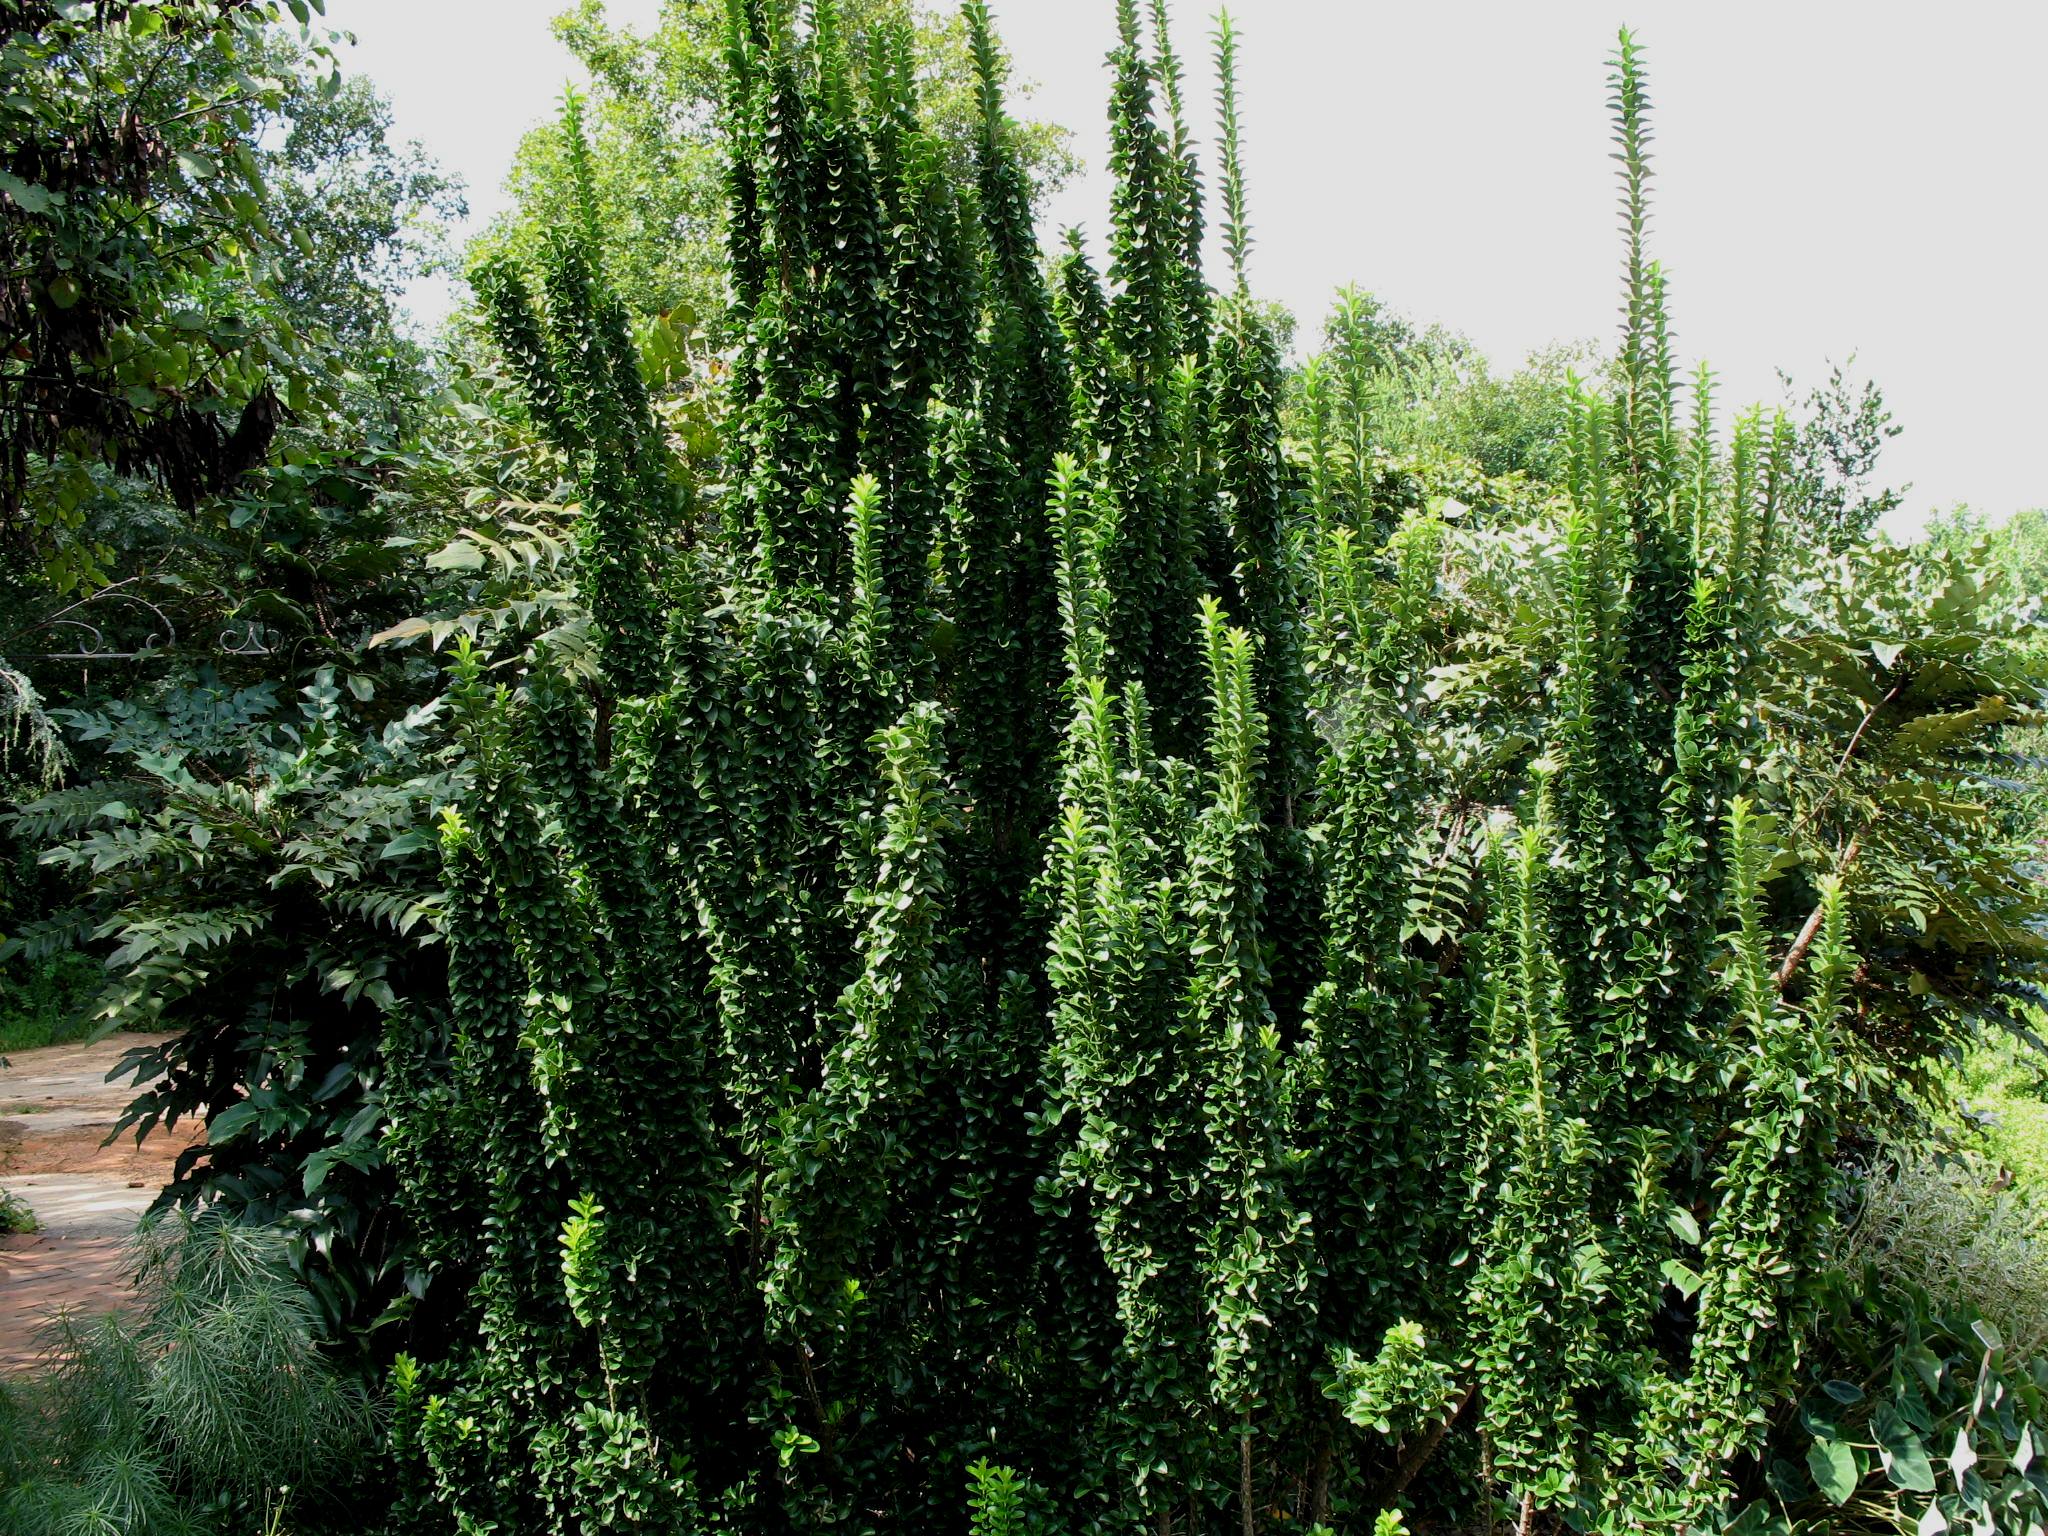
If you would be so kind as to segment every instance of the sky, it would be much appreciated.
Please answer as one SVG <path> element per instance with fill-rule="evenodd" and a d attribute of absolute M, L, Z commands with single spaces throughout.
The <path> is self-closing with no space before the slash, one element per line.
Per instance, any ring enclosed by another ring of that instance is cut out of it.
<path fill-rule="evenodd" d="M 1993 517 L 2048 502 L 2048 374 L 2040 365 L 2048 330 L 2047 98 L 2037 76 L 2048 49 L 2048 4 L 1968 0 L 1713 0 L 1439 0 L 1432 4 L 1315 0 L 1239 0 L 1240 91 L 1253 230 L 1252 287 L 1290 306 L 1312 338 L 1338 285 L 1355 281 L 1410 318 L 1464 332 L 1502 369 L 1552 341 L 1610 340 L 1617 324 L 1621 249 L 1605 101 L 1607 60 L 1624 20 L 1645 44 L 1654 135 L 1652 251 L 1668 269 L 1676 342 L 1687 367 L 1704 357 L 1720 376 L 1724 403 L 1781 402 L 1780 368 L 1805 387 L 1854 355 L 1854 376 L 1875 378 L 1905 431 L 1888 449 L 1882 479 L 1912 486 L 1900 527 L 1961 501 Z M 361 40 L 343 58 L 391 97 L 398 135 L 416 139 L 467 181 L 475 223 L 504 208 L 502 180 L 522 131 L 552 112 L 575 68 L 546 25 L 566 0 L 328 0 L 329 20 Z M 1049 201 L 1041 238 L 1077 223 L 1098 236 L 1106 223 L 1106 56 L 1114 36 L 1112 0 L 993 0 L 1019 79 L 1037 83 L 1018 111 L 1070 127 L 1087 170 Z M 1171 3 L 1199 135 L 1208 130 L 1210 6 Z M 608 0 L 615 22 L 649 24 L 660 0 Z M 450 302 L 447 290 L 419 289 L 414 306 L 429 321 Z"/>

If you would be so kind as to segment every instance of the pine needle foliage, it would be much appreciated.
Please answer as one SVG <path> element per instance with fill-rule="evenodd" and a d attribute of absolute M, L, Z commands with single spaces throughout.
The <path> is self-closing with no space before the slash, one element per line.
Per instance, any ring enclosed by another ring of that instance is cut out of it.
<path fill-rule="evenodd" d="M 141 1228 L 129 1259 L 135 1294 L 132 1314 L 95 1319 L 61 1315 L 47 1325 L 40 1368 L 0 1395 L 0 1520 L 21 1536 L 100 1531 L 142 1536 L 251 1527 L 259 1509 L 283 1490 L 296 1518 L 320 1529 L 360 1519 L 347 1502 L 373 1446 L 373 1413 L 360 1381 L 341 1373 L 323 1352 L 319 1307 L 291 1274 L 284 1234 L 209 1211 L 195 1215 L 173 1210 Z"/>

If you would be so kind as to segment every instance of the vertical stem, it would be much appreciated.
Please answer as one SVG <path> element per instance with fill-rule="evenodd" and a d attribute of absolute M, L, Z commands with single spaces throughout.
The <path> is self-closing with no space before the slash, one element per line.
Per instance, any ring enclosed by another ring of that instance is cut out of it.
<path fill-rule="evenodd" d="M 1312 1524 L 1323 1524 L 1329 1514 L 1331 1470 L 1334 1458 L 1335 1444 L 1334 1436 L 1326 1435 L 1318 1452 L 1313 1489 L 1310 1501 L 1310 1520 Z"/>
<path fill-rule="evenodd" d="M 1252 1466 L 1252 1432 L 1248 1414 L 1242 1425 L 1240 1435 L 1240 1498 L 1243 1536 L 1255 1536 L 1253 1509 Z"/>

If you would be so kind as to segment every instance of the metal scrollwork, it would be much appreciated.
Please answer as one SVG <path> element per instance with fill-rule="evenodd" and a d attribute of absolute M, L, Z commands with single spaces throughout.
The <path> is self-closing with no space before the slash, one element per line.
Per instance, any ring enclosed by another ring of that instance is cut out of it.
<path fill-rule="evenodd" d="M 75 650 L 47 652 L 41 658 L 48 661 L 99 662 L 146 659 L 159 653 L 176 641 L 176 627 L 162 608 L 131 590 L 123 590 L 129 583 L 116 582 L 72 604 L 36 624 L 29 632 L 65 630 L 64 639 L 76 639 Z M 146 610 L 162 627 L 151 627 L 139 648 L 118 651 L 99 622 L 72 616 L 97 604 L 126 603 Z"/>
<path fill-rule="evenodd" d="M 225 654 L 236 656 L 258 656 L 271 654 L 274 648 L 269 642 L 268 633 L 263 626 L 252 620 L 239 621 L 239 632 L 236 621 L 230 621 L 219 633 L 215 644 Z"/>

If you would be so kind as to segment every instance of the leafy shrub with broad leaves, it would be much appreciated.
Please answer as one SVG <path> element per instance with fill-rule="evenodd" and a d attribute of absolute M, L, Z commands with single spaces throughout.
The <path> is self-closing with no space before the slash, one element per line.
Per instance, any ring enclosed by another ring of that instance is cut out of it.
<path fill-rule="evenodd" d="M 44 862 L 78 877 L 81 902 L 21 931 L 9 945 L 31 958 L 86 940 L 113 945 L 96 1027 L 173 1031 L 171 1040 L 135 1049 L 122 1063 L 144 1089 L 121 1119 L 122 1132 L 203 1119 L 208 1138 L 181 1155 L 164 1201 L 204 1200 L 289 1232 L 296 1264 L 332 1323 L 362 1330 L 402 1293 L 408 1238 L 391 1204 L 380 1138 L 384 1121 L 379 1043 L 389 1015 L 403 1011 L 431 1032 L 445 1009 L 445 965 L 434 941 L 439 903 L 430 860 L 432 811 L 460 793 L 461 773 L 439 762 L 438 708 L 431 702 L 376 723 L 371 681 L 321 672 L 290 706 L 267 684 L 232 691 L 203 679 L 69 718 L 76 737 L 95 749 L 107 777 L 37 799 L 13 817 L 15 835 L 49 844 Z"/>
<path fill-rule="evenodd" d="M 2036 620 L 1996 570 L 1981 570 L 1956 552 L 1879 545 L 1854 548 L 1807 569 L 1788 587 L 1773 644 L 1773 678 L 1761 711 L 1758 770 L 1786 819 L 1786 840 L 1801 869 L 1788 897 L 1830 871 L 1852 880 L 1858 893 L 1854 938 L 1867 966 L 1858 979 L 1859 1027 L 1878 1054 L 1927 1083 L 1930 1060 L 1973 1039 L 1980 1024 L 2012 1027 L 2038 988 L 2048 954 L 2048 899 L 2036 830 L 2012 814 L 2028 768 L 2015 734 L 2042 722 L 2044 667 L 2031 643 Z"/>
<path fill-rule="evenodd" d="M 2011 1351 L 1997 1328 L 1965 1305 L 1943 1305 L 1918 1286 L 1883 1277 L 1874 1264 L 1855 1276 L 1837 1273 L 1821 1279 L 1814 1351 L 1804 1376 L 1810 1385 L 1774 1431 L 1763 1496 L 1736 1525 L 1745 1530 L 1817 1529 L 1844 1532 L 2031 1532 L 2048 1527 L 2048 1360 Z"/>

